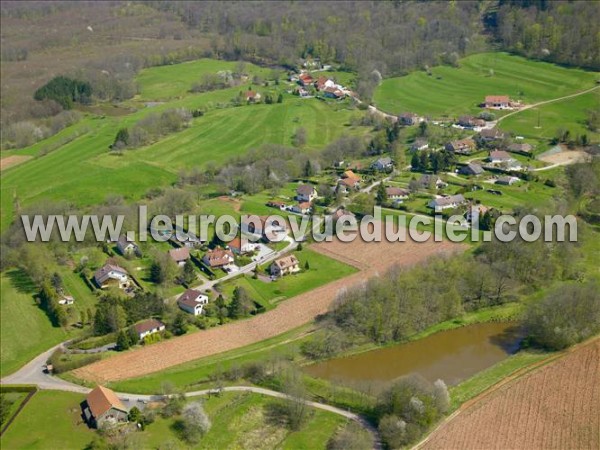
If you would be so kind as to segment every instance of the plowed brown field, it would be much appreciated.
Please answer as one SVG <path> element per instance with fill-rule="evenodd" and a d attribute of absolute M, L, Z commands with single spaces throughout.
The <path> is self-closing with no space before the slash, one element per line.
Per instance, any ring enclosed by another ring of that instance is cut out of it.
<path fill-rule="evenodd" d="M 508 383 L 484 396 L 438 428 L 419 448 L 424 449 L 475 449 L 479 450 L 494 449 L 600 449 L 600 338 L 589 343 L 546 365 Z"/>
<path fill-rule="evenodd" d="M 366 243 L 356 241 L 352 243 L 331 242 L 312 245 L 312 249 L 357 267 L 361 271 L 352 275 L 325 285 L 285 301 L 272 310 L 258 316 L 176 338 L 109 358 L 75 370 L 73 375 L 86 380 L 102 383 L 140 376 L 165 369 L 175 365 L 258 342 L 296 328 L 311 321 L 317 316 L 326 312 L 340 290 L 361 282 L 379 273 L 396 264 L 406 266 L 421 262 L 435 254 L 444 254 L 464 250 L 466 246 L 445 242 Z"/>

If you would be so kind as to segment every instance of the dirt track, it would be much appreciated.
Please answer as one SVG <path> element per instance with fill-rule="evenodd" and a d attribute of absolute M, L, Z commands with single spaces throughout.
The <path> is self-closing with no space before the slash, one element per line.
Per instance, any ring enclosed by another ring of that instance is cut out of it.
<path fill-rule="evenodd" d="M 366 243 L 357 241 L 351 244 L 338 242 L 315 244 L 312 249 L 352 264 L 361 270 L 357 273 L 292 298 L 282 303 L 275 309 L 255 317 L 187 335 L 115 356 L 75 370 L 74 374 L 79 378 L 99 383 L 141 376 L 196 359 L 241 347 L 264 340 L 293 329 L 311 321 L 317 316 L 326 312 L 339 291 L 361 282 L 379 273 L 396 264 L 405 266 L 421 262 L 434 254 L 447 253 L 461 250 L 466 247 L 447 242 L 439 243 L 430 242 L 422 243 L 407 242 L 403 243 Z"/>
<path fill-rule="evenodd" d="M 500 386 L 471 404 L 450 420 L 441 425 L 429 438 L 420 445 L 418 449 L 556 449 L 560 448 L 581 449 L 600 449 L 600 338 L 595 340 L 544 366 Z"/>
<path fill-rule="evenodd" d="M 6 169 L 10 167 L 15 166 L 31 159 L 32 159 L 32 156 L 24 155 L 13 155 L 0 159 L 0 171 Z"/>

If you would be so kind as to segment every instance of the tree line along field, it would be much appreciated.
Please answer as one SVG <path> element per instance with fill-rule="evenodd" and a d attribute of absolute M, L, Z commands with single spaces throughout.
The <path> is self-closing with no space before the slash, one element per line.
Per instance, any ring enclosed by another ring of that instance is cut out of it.
<path fill-rule="evenodd" d="M 415 71 L 406 76 L 385 79 L 375 91 L 374 100 L 377 106 L 387 112 L 394 114 L 405 112 L 412 112 L 434 116 L 447 116 L 452 117 L 480 111 L 478 107 L 486 95 L 508 95 L 513 99 L 529 104 L 562 96 L 593 87 L 599 74 L 578 69 L 566 68 L 549 63 L 534 61 L 504 53 L 481 53 L 459 60 L 459 67 L 440 66 L 431 68 L 431 77 L 424 71 Z"/>

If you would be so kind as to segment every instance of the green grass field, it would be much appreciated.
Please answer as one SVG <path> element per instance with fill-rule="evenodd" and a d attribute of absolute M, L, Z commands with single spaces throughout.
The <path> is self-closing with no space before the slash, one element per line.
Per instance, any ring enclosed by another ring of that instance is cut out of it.
<path fill-rule="evenodd" d="M 435 67 L 431 69 L 433 76 L 429 76 L 423 71 L 415 72 L 403 77 L 385 79 L 375 92 L 374 98 L 376 105 L 385 111 L 396 114 L 408 111 L 435 116 L 456 116 L 469 113 L 476 113 L 480 110 L 478 106 L 486 95 L 508 95 L 514 99 L 520 99 L 525 103 L 533 103 L 558 97 L 593 87 L 599 74 L 576 69 L 568 69 L 552 64 L 534 61 L 504 53 L 481 53 L 459 60 L 459 68 L 444 66 Z"/>
<path fill-rule="evenodd" d="M 238 63 L 211 59 L 200 59 L 200 60 L 165 66 L 152 67 L 142 70 L 136 79 L 140 89 L 139 100 L 163 100 L 183 96 L 189 93 L 191 87 L 194 83 L 199 82 L 204 74 L 215 74 L 220 71 L 235 71 Z M 254 74 L 263 77 L 268 77 L 270 69 L 262 68 L 250 63 L 245 63 L 245 72 L 250 76 L 250 80 L 238 89 L 244 89 L 250 84 Z"/>
<path fill-rule="evenodd" d="M 31 281 L 22 271 L 14 269 L 1 274 L 1 324 L 0 330 L 1 336 L 1 368 L 0 372 L 2 376 L 8 375 L 39 354 L 51 347 L 66 339 L 69 335 L 61 328 L 53 327 L 47 316 L 37 305 L 33 297 L 36 293 L 35 287 Z"/>
<path fill-rule="evenodd" d="M 576 97 L 552 103 L 520 112 L 501 121 L 499 127 L 527 138 L 548 139 L 555 137 L 559 128 L 568 129 L 572 136 L 587 134 L 590 141 L 594 142 L 600 141 L 600 133 L 591 132 L 585 125 L 586 110 L 600 110 L 600 88 L 592 92 Z M 539 115 L 540 128 L 537 128 Z"/>
<path fill-rule="evenodd" d="M 35 394 L 1 438 L 0 443 L 2 448 L 7 450 L 28 449 L 83 449 L 93 440 L 95 433 L 82 423 L 81 416 L 80 402 L 84 400 L 84 396 L 79 394 L 55 391 L 40 391 Z"/>

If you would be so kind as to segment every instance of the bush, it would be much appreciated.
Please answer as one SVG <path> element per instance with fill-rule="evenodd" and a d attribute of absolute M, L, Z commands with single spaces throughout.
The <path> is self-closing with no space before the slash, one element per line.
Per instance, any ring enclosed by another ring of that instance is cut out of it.
<path fill-rule="evenodd" d="M 524 322 L 528 335 L 528 340 L 533 344 L 551 350 L 560 350 L 582 341 L 595 334 L 600 332 L 600 285 L 596 282 L 590 282 L 583 285 L 570 285 L 561 287 L 540 301 L 530 304 L 526 312 Z"/>
<path fill-rule="evenodd" d="M 84 104 L 89 103 L 92 91 L 90 83 L 72 79 L 62 76 L 57 76 L 52 79 L 45 85 L 36 90 L 34 94 L 34 99 L 39 101 L 48 99 L 53 100 L 60 104 L 65 109 L 71 109 L 74 102 L 78 102 Z"/>

